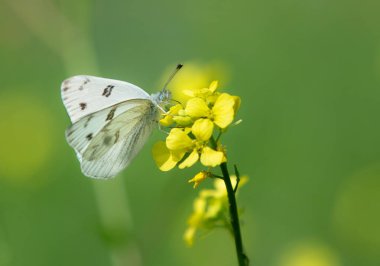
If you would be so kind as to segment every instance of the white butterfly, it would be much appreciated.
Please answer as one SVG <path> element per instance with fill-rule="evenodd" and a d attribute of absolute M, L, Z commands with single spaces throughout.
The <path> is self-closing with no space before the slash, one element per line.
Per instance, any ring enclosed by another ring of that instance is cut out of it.
<path fill-rule="evenodd" d="M 160 110 L 164 110 L 159 106 L 171 100 L 171 94 L 166 88 L 167 84 L 182 65 L 178 65 L 176 70 L 165 85 L 161 92 L 150 95 L 140 88 L 130 83 L 121 81 L 90 76 L 74 76 L 62 82 L 61 89 L 62 99 L 72 122 L 71 126 L 66 130 L 66 138 L 70 146 L 74 148 L 81 165 L 81 169 L 84 175 L 95 178 L 108 178 L 116 175 L 128 165 L 145 143 L 157 123 Z"/>

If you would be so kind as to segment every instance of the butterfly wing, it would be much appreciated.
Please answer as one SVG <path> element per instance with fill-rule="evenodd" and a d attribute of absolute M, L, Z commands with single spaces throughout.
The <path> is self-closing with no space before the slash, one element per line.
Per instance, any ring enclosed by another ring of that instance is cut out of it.
<path fill-rule="evenodd" d="M 74 76 L 63 81 L 61 88 L 61 93 L 64 104 L 73 123 L 86 116 L 124 101 L 127 101 L 133 99 L 150 99 L 150 96 L 142 89 L 128 82 L 83 75 L 78 76 Z"/>
<path fill-rule="evenodd" d="M 140 150 L 150 135 L 156 123 L 157 113 L 157 109 L 151 100 L 141 99 L 136 99 L 127 101 L 100 111 L 82 118 L 68 129 L 66 135 L 68 142 L 75 150 L 80 161 L 82 172 L 87 176 L 95 178 L 108 178 L 114 176 L 127 166 Z"/>
<path fill-rule="evenodd" d="M 130 109 L 140 105 L 142 101 L 149 101 L 147 100 L 136 99 L 138 100 L 130 100 L 126 102 L 120 103 L 110 107 L 101 110 L 83 117 L 76 122 L 71 125 L 66 131 L 66 138 L 69 144 L 78 152 L 82 154 L 89 144 L 98 134 L 105 126 L 111 122 L 111 120 L 117 117 Z"/>

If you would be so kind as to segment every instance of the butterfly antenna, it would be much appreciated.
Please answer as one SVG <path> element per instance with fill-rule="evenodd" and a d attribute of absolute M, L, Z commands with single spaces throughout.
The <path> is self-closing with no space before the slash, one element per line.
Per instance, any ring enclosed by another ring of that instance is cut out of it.
<path fill-rule="evenodd" d="M 162 90 L 163 91 L 165 91 L 167 87 L 167 86 L 171 81 L 177 73 L 183 66 L 182 64 L 178 64 L 176 67 L 176 68 L 171 74 L 165 84 Z"/>

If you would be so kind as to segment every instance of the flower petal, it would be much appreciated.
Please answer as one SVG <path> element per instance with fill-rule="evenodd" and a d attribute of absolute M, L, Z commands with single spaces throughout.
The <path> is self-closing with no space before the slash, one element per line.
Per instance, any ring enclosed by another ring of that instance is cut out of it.
<path fill-rule="evenodd" d="M 221 164 L 223 160 L 224 155 L 223 152 L 217 151 L 214 150 L 209 147 L 204 147 L 201 154 L 201 158 L 200 160 L 203 165 L 206 166 L 214 167 Z"/>
<path fill-rule="evenodd" d="M 226 93 L 222 93 L 217 99 L 212 109 L 213 116 L 214 118 L 214 123 L 220 127 L 221 128 L 225 128 L 233 121 L 234 115 L 234 108 L 235 102 L 234 97 Z"/>
<path fill-rule="evenodd" d="M 203 198 L 196 198 L 193 203 L 193 205 L 194 213 L 195 213 L 199 216 L 204 214 L 205 210 L 206 210 L 207 204 L 206 200 Z M 199 222 L 189 219 L 188 223 L 193 225 L 197 224 L 193 222 Z"/>
<path fill-rule="evenodd" d="M 173 119 L 177 124 L 179 126 L 180 126 L 184 127 L 189 126 L 191 125 L 193 121 L 190 116 L 183 116 L 177 115 L 179 116 L 174 116 Z"/>
<path fill-rule="evenodd" d="M 209 89 L 212 93 L 215 92 L 216 88 L 217 90 L 218 85 L 218 81 L 216 80 L 215 80 L 210 84 Z"/>
<path fill-rule="evenodd" d="M 193 98 L 189 100 L 188 101 L 185 110 L 186 114 L 194 118 L 205 117 L 206 117 L 210 114 L 210 110 L 204 100 L 200 98 Z"/>
<path fill-rule="evenodd" d="M 162 126 L 169 127 L 172 123 L 173 125 L 174 120 L 173 122 L 173 116 L 171 115 L 166 115 L 161 119 L 160 118 L 159 122 Z"/>
<path fill-rule="evenodd" d="M 172 106 L 166 114 L 164 114 L 163 118 L 159 121 L 161 125 L 168 127 L 172 124 L 173 124 L 174 120 L 173 121 L 173 116 L 178 114 L 183 108 L 181 104 L 177 104 L 173 106 Z"/>
<path fill-rule="evenodd" d="M 212 123 L 210 119 L 199 119 L 195 121 L 192 127 L 192 132 L 198 141 L 205 141 L 209 140 L 212 135 L 214 126 L 213 121 Z"/>
<path fill-rule="evenodd" d="M 215 103 L 217 99 L 220 94 L 218 93 L 214 93 L 206 97 L 206 100 L 207 104 L 215 105 L 213 104 Z"/>
<path fill-rule="evenodd" d="M 191 97 L 195 97 L 195 93 L 194 90 L 185 89 L 181 91 L 183 92 L 182 93 L 187 96 Z"/>
<path fill-rule="evenodd" d="M 167 148 L 165 142 L 161 141 L 159 141 L 153 146 L 152 150 L 152 154 L 155 161 L 157 165 L 161 171 L 168 171 L 175 167 L 175 166 L 180 159 L 178 160 L 173 160 L 173 156 L 172 158 L 170 151 Z"/>
<path fill-rule="evenodd" d="M 187 167 L 190 167 L 198 161 L 199 157 L 198 152 L 194 149 L 191 153 L 179 166 L 180 169 L 183 169 Z"/>
<path fill-rule="evenodd" d="M 183 237 L 185 241 L 188 246 L 192 246 L 194 242 L 194 238 L 196 231 L 196 227 L 188 227 L 185 232 Z"/>
<path fill-rule="evenodd" d="M 234 107 L 234 110 L 235 116 L 240 107 L 241 102 L 241 98 L 238 96 L 232 96 L 234 99 L 235 103 L 233 109 Z"/>
<path fill-rule="evenodd" d="M 192 140 L 182 129 L 176 128 L 172 128 L 166 140 L 166 145 L 168 149 L 173 150 L 183 150 L 191 148 L 193 146 L 192 141 Z"/>
<path fill-rule="evenodd" d="M 172 115 L 175 115 L 179 113 L 179 111 L 183 109 L 182 105 L 181 104 L 177 104 L 171 107 L 170 108 L 168 113 Z"/>
<path fill-rule="evenodd" d="M 208 207 L 204 215 L 204 218 L 207 219 L 211 219 L 215 218 L 221 213 L 222 209 L 222 200 L 216 198 L 211 200 L 210 199 Z"/>

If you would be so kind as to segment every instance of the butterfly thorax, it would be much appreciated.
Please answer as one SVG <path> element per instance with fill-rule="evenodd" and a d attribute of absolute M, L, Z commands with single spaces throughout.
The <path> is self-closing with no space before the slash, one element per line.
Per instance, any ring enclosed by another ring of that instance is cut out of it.
<path fill-rule="evenodd" d="M 151 96 L 151 99 L 154 104 L 160 107 L 162 107 L 168 104 L 170 101 L 172 97 L 171 92 L 168 90 L 165 89 L 157 93 L 153 93 Z"/>

